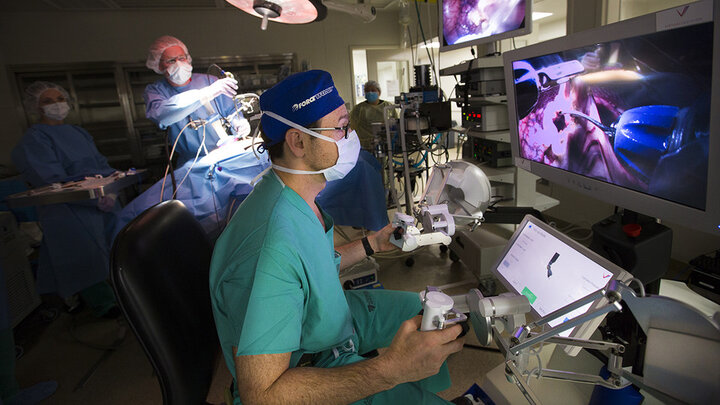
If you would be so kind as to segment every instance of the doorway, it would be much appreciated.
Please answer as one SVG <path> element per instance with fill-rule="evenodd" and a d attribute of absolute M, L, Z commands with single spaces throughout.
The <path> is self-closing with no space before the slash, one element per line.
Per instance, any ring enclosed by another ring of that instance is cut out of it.
<path fill-rule="evenodd" d="M 369 80 L 375 80 L 380 84 L 381 96 L 383 100 L 393 101 L 400 93 L 409 91 L 411 78 L 409 69 L 411 56 L 410 50 L 392 47 L 359 47 L 351 49 L 353 89 L 353 106 L 365 100 L 363 86 Z"/>

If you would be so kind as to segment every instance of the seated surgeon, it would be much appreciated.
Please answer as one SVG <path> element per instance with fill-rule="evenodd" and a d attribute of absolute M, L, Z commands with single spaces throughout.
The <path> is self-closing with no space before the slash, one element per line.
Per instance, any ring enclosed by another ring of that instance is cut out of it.
<path fill-rule="evenodd" d="M 337 247 L 333 243 L 333 220 L 316 202 L 315 198 L 329 180 L 341 178 L 353 168 L 360 148 L 356 132 L 348 127 L 348 113 L 328 72 L 313 70 L 292 75 L 260 96 L 263 146 L 268 150 L 272 165 L 242 204 L 215 245 L 210 274 L 211 297 L 216 324 L 225 360 L 235 380 L 234 403 L 259 404 L 314 403 L 433 404 L 448 403 L 433 393 L 449 387 L 450 383 L 444 362 L 450 354 L 461 350 L 465 338 L 458 338 L 462 327 L 458 325 L 439 331 L 419 332 L 421 303 L 417 293 L 382 290 L 342 291 L 337 272 L 374 253 L 395 248 L 389 241 L 392 227 L 388 226 L 365 238 Z M 361 355 L 386 346 L 381 355 L 367 359 Z"/>
<path fill-rule="evenodd" d="M 185 128 L 190 121 L 228 118 L 232 133 L 241 136 L 247 135 L 250 131 L 250 125 L 240 112 L 230 117 L 236 111 L 233 99 L 238 87 L 236 79 L 228 78 L 219 79 L 210 75 L 199 73 L 192 73 L 192 59 L 185 44 L 177 38 L 170 36 L 163 36 L 156 39 L 150 47 L 146 63 L 147 67 L 165 78 L 147 86 L 144 93 L 147 118 L 156 123 L 160 129 L 168 129 L 171 149 L 182 130 L 182 137 L 177 143 L 175 153 L 178 157 L 178 165 L 194 160 L 199 150 L 205 145 L 199 156 L 203 156 L 205 152 L 215 149 L 224 134 L 218 134 L 211 125 L 194 129 L 190 127 Z"/>
<path fill-rule="evenodd" d="M 37 207 L 39 223 L 44 233 L 40 249 L 37 276 L 37 289 L 40 294 L 54 293 L 64 299 L 71 313 L 76 303 L 75 294 L 79 293 L 84 302 L 92 309 L 95 315 L 112 318 L 120 315 L 112 289 L 108 283 L 110 242 L 117 212 L 120 208 L 113 197 L 105 196 L 97 199 L 65 203 L 41 205 Z M 35 188 L 57 183 L 79 180 L 97 175 L 108 176 L 115 172 L 106 159 L 97 149 L 91 135 L 79 126 L 65 124 L 64 120 L 70 111 L 69 96 L 65 89 L 53 83 L 40 81 L 32 84 L 25 90 L 25 102 L 27 111 L 41 115 L 40 122 L 31 126 L 11 154 L 12 160 L 25 181 Z"/>

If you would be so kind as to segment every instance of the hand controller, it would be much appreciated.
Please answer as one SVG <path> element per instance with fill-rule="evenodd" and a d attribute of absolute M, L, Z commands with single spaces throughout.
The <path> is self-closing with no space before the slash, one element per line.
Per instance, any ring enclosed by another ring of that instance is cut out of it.
<path fill-rule="evenodd" d="M 429 288 L 420 293 L 423 304 L 423 317 L 420 331 L 440 330 L 457 323 L 463 322 L 467 320 L 467 316 L 459 312 L 454 309 L 454 300 L 446 294 L 434 288 L 432 292 Z"/>

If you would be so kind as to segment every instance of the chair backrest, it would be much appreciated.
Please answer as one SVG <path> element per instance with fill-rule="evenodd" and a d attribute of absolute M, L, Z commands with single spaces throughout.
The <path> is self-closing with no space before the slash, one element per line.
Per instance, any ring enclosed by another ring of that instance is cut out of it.
<path fill-rule="evenodd" d="M 200 224 L 182 203 L 176 200 L 170 200 L 151 207 L 125 226 L 116 237 L 111 256 L 111 278 L 118 302 L 136 336 L 142 345 L 158 376 L 165 404 L 203 404 L 209 390 L 219 345 L 212 312 L 209 290 L 209 269 L 212 252 L 212 245 Z"/>

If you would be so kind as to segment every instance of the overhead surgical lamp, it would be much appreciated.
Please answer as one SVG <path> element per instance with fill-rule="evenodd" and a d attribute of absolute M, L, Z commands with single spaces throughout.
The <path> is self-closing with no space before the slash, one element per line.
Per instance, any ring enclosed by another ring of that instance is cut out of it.
<path fill-rule="evenodd" d="M 266 31 L 269 20 L 289 24 L 303 24 L 322 20 L 326 17 L 328 8 L 334 10 L 343 12 L 362 18 L 366 23 L 373 21 L 376 16 L 376 8 L 370 5 L 362 3 L 352 4 L 339 3 L 329 0 L 322 1 L 318 0 L 225 0 L 230 4 L 250 14 L 262 19 L 261 29 Z"/>
<path fill-rule="evenodd" d="M 327 10 L 320 0 L 225 0 L 229 3 L 245 12 L 262 19 L 261 29 L 266 31 L 268 22 L 270 20 L 277 22 L 289 24 L 303 24 L 323 20 L 327 14 Z"/>

